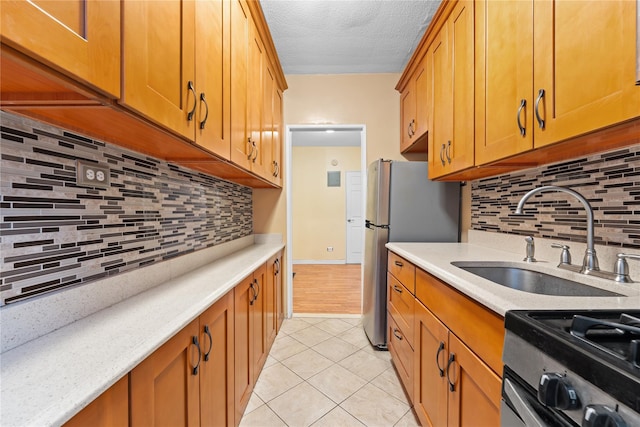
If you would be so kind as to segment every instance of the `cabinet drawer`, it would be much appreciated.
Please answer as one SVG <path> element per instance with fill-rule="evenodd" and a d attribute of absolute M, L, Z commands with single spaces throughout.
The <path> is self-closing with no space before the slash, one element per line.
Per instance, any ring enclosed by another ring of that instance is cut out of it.
<path fill-rule="evenodd" d="M 411 401 L 413 400 L 413 364 L 414 352 L 410 345 L 404 332 L 398 326 L 394 320 L 393 316 L 389 313 L 388 318 L 388 348 L 390 352 L 397 371 L 402 381 L 404 387 Z"/>
<path fill-rule="evenodd" d="M 388 273 L 388 293 L 387 293 L 389 313 L 393 316 L 396 323 L 406 336 L 406 338 L 413 349 L 414 314 L 415 298 L 395 277 Z"/>
<path fill-rule="evenodd" d="M 390 273 L 412 293 L 410 294 L 415 294 L 415 275 L 416 269 L 414 265 L 392 252 L 388 252 L 388 272 Z"/>
<path fill-rule="evenodd" d="M 504 319 L 500 316 L 426 272 L 418 269 L 416 273 L 416 297 L 443 323 L 492 369 L 496 374 L 501 375 L 503 367 L 501 358 L 504 338 Z"/>

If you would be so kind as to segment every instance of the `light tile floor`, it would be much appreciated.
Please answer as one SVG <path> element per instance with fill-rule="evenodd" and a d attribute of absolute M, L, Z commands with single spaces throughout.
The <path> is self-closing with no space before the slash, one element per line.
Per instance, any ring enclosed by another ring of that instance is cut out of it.
<path fill-rule="evenodd" d="M 419 426 L 392 364 L 389 352 L 373 350 L 365 335 L 359 318 L 295 317 L 285 320 L 257 382 L 240 425 L 242 427 L 307 427 L 349 427 L 354 426 L 385 427 L 396 426 L 400 427 Z"/>

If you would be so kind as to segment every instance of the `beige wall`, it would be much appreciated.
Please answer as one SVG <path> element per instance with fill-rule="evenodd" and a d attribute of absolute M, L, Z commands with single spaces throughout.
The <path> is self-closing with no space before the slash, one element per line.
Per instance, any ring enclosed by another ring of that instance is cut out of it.
<path fill-rule="evenodd" d="M 292 225 L 293 261 L 301 260 L 308 261 L 344 261 L 346 257 L 346 171 L 360 171 L 361 153 L 360 147 L 294 147 L 292 151 Z M 327 171 L 340 171 L 341 183 L 340 187 L 327 187 Z M 332 160 L 337 160 L 337 166 L 332 166 Z M 333 252 L 327 251 L 327 247 L 333 247 Z"/>

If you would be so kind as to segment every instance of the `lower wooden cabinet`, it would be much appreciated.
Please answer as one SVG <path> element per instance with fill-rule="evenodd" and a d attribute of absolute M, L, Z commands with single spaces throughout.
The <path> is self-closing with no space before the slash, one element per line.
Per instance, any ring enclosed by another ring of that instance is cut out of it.
<path fill-rule="evenodd" d="M 203 356 L 200 375 L 200 417 L 202 426 L 235 426 L 234 403 L 234 357 L 235 353 L 234 338 L 234 303 L 233 292 L 229 292 L 200 316 L 200 333 L 203 350 Z"/>
<path fill-rule="evenodd" d="M 97 427 L 127 426 L 129 415 L 129 376 L 126 375 L 70 420 L 63 427 L 84 427 L 88 426 Z"/>
<path fill-rule="evenodd" d="M 160 426 L 181 427 L 200 426 L 233 427 L 239 424 L 258 377 L 284 317 L 281 266 L 282 252 L 280 251 L 175 335 L 67 423 L 65 427 Z"/>
<path fill-rule="evenodd" d="M 502 318 L 429 274 L 394 254 L 389 253 L 388 293 L 388 344 L 394 364 L 422 426 L 495 426 L 500 424 L 501 377 L 495 372 L 501 372 L 501 356 L 504 333 Z M 394 268 L 400 264 L 405 269 L 414 267 L 415 273 L 412 280 L 400 281 Z M 415 289 L 415 297 L 406 286 Z"/>
<path fill-rule="evenodd" d="M 131 392 L 130 408 L 131 414 L 131 426 L 233 426 L 235 422 L 233 409 L 234 365 L 234 344 L 233 293 L 230 292 L 218 301 L 130 372 Z"/>
<path fill-rule="evenodd" d="M 266 297 L 265 287 L 266 267 L 262 266 L 252 275 L 247 277 L 234 289 L 235 311 L 235 404 L 235 420 L 238 425 L 250 398 L 254 385 L 267 356 L 265 303 Z"/>
<path fill-rule="evenodd" d="M 199 400 L 199 367 L 201 353 L 199 341 L 199 322 L 197 318 L 183 329 L 130 372 L 130 411 L 131 427 L 148 426 L 198 427 L 200 423 Z"/>
<path fill-rule="evenodd" d="M 415 319 L 416 323 L 414 369 L 415 380 L 413 397 L 414 408 L 423 426 L 496 426 L 500 424 L 499 404 L 501 397 L 501 379 L 424 306 L 420 303 L 416 303 Z"/>

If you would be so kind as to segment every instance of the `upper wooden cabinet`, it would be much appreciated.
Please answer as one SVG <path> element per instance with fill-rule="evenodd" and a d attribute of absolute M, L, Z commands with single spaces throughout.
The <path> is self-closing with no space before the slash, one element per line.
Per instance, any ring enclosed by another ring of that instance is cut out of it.
<path fill-rule="evenodd" d="M 230 110 L 231 106 L 230 97 L 230 60 L 231 50 L 229 25 L 231 4 L 229 0 L 221 1 L 196 1 L 195 21 L 196 37 L 195 45 L 196 77 L 198 104 L 196 111 L 196 143 L 208 150 L 226 159 L 230 158 L 230 148 L 231 136 L 230 131 L 231 121 Z"/>
<path fill-rule="evenodd" d="M 476 5 L 476 82 L 478 88 L 476 100 L 476 165 L 487 163 L 583 134 L 640 116 L 640 89 L 635 84 L 634 70 L 635 50 L 635 5 L 630 1 L 538 2 L 531 1 L 507 2 L 478 1 Z"/>
<path fill-rule="evenodd" d="M 22 52 L 63 73 L 72 77 L 113 98 L 120 96 L 120 2 L 107 0 L 103 1 L 76 0 L 54 1 L 35 0 L 31 1 L 12 0 L 2 2 L 2 15 L 0 27 L 2 42 Z"/>
<path fill-rule="evenodd" d="M 458 1 L 444 24 L 435 37 L 427 53 L 427 62 L 432 67 L 433 85 L 433 111 L 431 117 L 431 136 L 429 140 L 429 178 L 436 178 L 471 167 L 474 163 L 474 116 L 474 82 L 473 78 L 474 60 L 474 3 L 470 1 Z"/>
<path fill-rule="evenodd" d="M 583 1 L 577 2 L 555 0 L 547 2 L 534 2 L 534 83 L 533 87 L 534 113 L 538 104 L 534 130 L 534 146 L 539 147 L 640 116 L 640 87 L 635 85 L 636 79 L 635 75 L 637 54 L 635 37 L 637 16 L 636 6 L 633 1 L 620 0 L 610 1 Z"/>
<path fill-rule="evenodd" d="M 429 127 L 429 122 L 432 105 L 431 94 L 431 70 L 427 65 L 427 61 L 425 57 L 420 63 L 405 87 L 401 93 L 401 143 L 400 150 L 402 153 L 417 152 L 427 152 L 427 134 Z"/>

